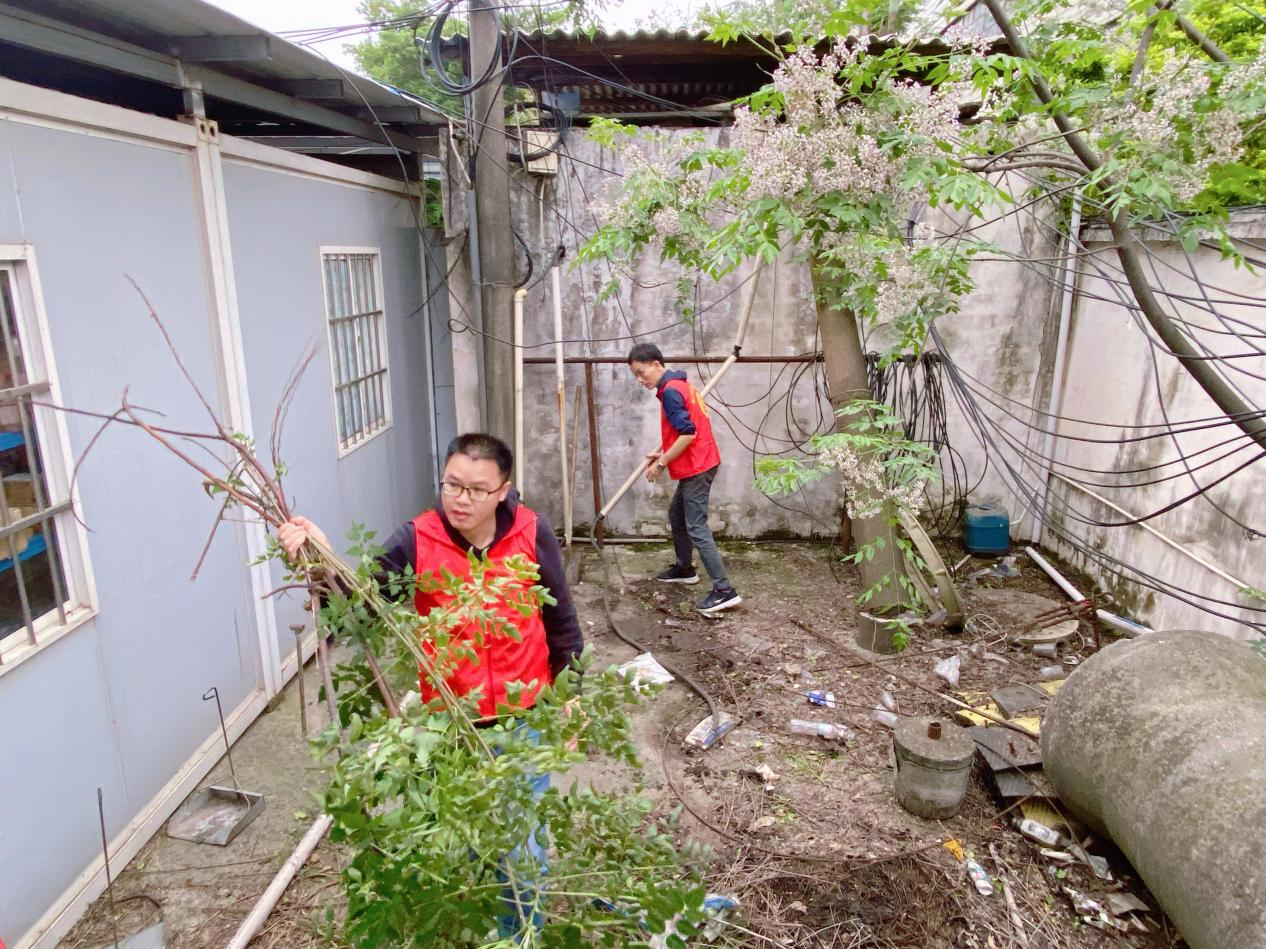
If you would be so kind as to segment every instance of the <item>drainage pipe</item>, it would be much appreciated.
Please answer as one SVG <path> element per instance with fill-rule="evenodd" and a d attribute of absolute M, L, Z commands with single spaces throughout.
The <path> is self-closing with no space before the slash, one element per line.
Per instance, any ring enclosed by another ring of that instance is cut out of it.
<path fill-rule="evenodd" d="M 1059 324 L 1051 385 L 1046 402 L 1045 434 L 1045 446 L 1041 457 L 1045 458 L 1045 473 L 1039 484 L 1038 495 L 1032 514 L 1036 521 L 1034 541 L 1042 543 L 1047 511 L 1047 505 L 1058 425 L 1057 417 L 1062 406 L 1063 380 L 1072 311 L 1077 292 L 1076 282 L 1080 271 L 1074 263 L 1076 249 L 1079 245 L 1082 214 L 1082 197 L 1079 189 L 1074 195 L 1065 249 L 1065 264 L 1062 282 Z"/>
<path fill-rule="evenodd" d="M 1075 603 L 1087 602 L 1086 598 L 1052 565 L 1035 550 L 1031 547 L 1026 547 L 1025 552 Z M 1152 632 L 1150 628 L 1134 622 L 1102 609 L 1096 609 L 1096 615 L 1100 621 L 1131 638 Z"/>
<path fill-rule="evenodd" d="M 1062 574 L 1031 546 L 1025 546 L 1025 552 L 1061 589 L 1070 599 L 1077 603 L 1085 602 L 1087 598 L 1080 593 Z"/>
<path fill-rule="evenodd" d="M 513 367 L 515 484 L 521 496 L 525 493 L 524 434 L 523 381 L 524 376 L 523 361 L 524 300 L 527 292 L 523 287 L 515 291 L 513 302 L 513 340 L 514 362 Z"/>
<path fill-rule="evenodd" d="M 301 867 L 309 858 L 322 838 L 328 833 L 332 824 L 332 816 L 322 814 L 311 826 L 298 845 L 279 870 L 266 890 L 250 913 L 242 923 L 228 945 L 227 949 L 245 949 L 260 930 Z"/>
<path fill-rule="evenodd" d="M 1137 639 L 1114 643 L 1083 661 L 1051 700 L 1040 728 L 1043 765 L 1065 807 L 1118 846 L 1192 949 L 1258 949 L 1266 945 L 1266 822 L 1260 818 L 1266 813 L 1266 667 L 1244 644 L 1208 631 L 1159 631 Z"/>
<path fill-rule="evenodd" d="M 560 481 L 563 494 L 564 532 L 566 546 L 570 547 L 573 529 L 572 510 L 566 430 L 566 403 L 562 308 L 559 270 L 564 248 L 560 243 L 550 272 L 554 320 L 556 395 L 559 425 L 559 449 Z M 520 351 L 519 364 L 522 373 L 523 357 Z"/>
<path fill-rule="evenodd" d="M 746 297 L 731 353 L 699 394 L 700 401 L 705 399 L 729 368 L 739 359 L 757 294 L 760 275 L 765 261 L 761 258 L 757 262 L 750 279 L 750 288 Z M 643 459 L 617 491 L 599 511 L 598 519 L 600 523 L 643 474 L 649 465 L 649 459 Z"/>

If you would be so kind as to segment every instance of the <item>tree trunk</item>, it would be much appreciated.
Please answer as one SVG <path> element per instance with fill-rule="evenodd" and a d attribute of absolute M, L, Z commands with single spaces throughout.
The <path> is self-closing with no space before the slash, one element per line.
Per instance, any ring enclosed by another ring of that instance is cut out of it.
<path fill-rule="evenodd" d="M 823 301 L 823 290 L 830 287 L 831 278 L 815 266 L 813 272 L 818 321 L 831 404 L 834 411 L 856 403 L 873 399 L 868 383 L 866 362 L 855 317 L 849 312 L 832 308 Z M 858 562 L 864 592 L 883 582 L 883 586 L 861 609 L 874 614 L 893 614 L 902 607 L 905 599 L 898 578 L 903 575 L 904 568 L 890 512 L 885 511 L 877 515 L 851 519 L 858 550 L 879 543 L 881 547 L 872 559 L 863 559 Z M 854 421 L 864 416 L 836 417 L 836 432 L 847 433 Z"/>

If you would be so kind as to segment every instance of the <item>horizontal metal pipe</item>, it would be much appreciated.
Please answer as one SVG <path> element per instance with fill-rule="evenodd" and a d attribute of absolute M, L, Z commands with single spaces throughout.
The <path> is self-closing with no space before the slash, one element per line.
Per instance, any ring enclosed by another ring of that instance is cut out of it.
<path fill-rule="evenodd" d="M 735 361 L 739 363 L 758 364 L 801 364 L 823 361 L 820 353 L 806 355 L 772 356 L 739 356 Z M 627 356 L 564 356 L 564 364 L 584 364 L 595 365 L 600 364 L 623 365 L 627 363 Z M 731 356 L 666 356 L 664 360 L 665 364 L 717 364 L 726 362 Z M 555 365 L 555 357 L 549 357 L 525 357 L 523 361 L 524 365 Z"/>

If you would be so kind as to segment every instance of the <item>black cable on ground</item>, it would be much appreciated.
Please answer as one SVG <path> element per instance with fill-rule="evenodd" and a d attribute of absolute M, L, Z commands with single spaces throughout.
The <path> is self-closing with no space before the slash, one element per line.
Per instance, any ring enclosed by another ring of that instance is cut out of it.
<path fill-rule="evenodd" d="M 639 653 L 650 653 L 650 649 L 626 633 L 616 619 L 611 606 L 609 566 L 604 548 L 597 543 L 596 530 L 605 518 L 600 513 L 590 531 L 589 541 L 597 553 L 602 564 L 603 577 L 602 596 L 604 611 L 609 625 L 615 635 Z M 660 665 L 703 699 L 708 708 L 714 730 L 720 727 L 721 722 L 715 701 L 703 686 L 689 674 L 659 657 Z"/>

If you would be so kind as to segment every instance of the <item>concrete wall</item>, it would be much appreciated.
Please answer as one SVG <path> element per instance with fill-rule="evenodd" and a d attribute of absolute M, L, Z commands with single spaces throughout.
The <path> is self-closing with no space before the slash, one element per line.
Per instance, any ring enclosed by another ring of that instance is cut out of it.
<path fill-rule="evenodd" d="M 820 484 L 788 499 L 768 500 L 752 484 L 755 455 L 792 450 L 811 432 L 828 430 L 832 420 L 819 394 L 820 366 L 739 364 L 729 371 L 711 398 L 713 424 L 724 463 L 712 491 L 713 527 L 730 537 L 756 537 L 773 532 L 800 535 L 837 530 L 835 485 Z M 618 296 L 600 303 L 595 298 L 611 275 L 606 265 L 576 267 L 565 260 L 560 275 L 566 354 L 624 357 L 635 341 L 655 342 L 666 355 L 729 355 L 737 326 L 748 268 L 718 283 L 702 278 L 693 295 L 701 315 L 692 323 L 684 322 L 674 302 L 677 270 L 647 253 Z M 519 174 L 511 195 L 515 229 L 544 259 L 561 240 L 569 258 L 597 227 L 590 203 L 618 179 L 620 159 L 577 134 L 569 139 L 558 177 L 545 177 L 543 233 L 538 188 L 543 178 Z M 622 364 L 594 366 L 603 498 L 614 492 L 647 451 L 660 445 L 658 404 L 653 394 L 639 387 Z M 748 356 L 812 354 L 817 348 L 807 268 L 790 252 L 764 273 L 743 353 Z M 562 524 L 555 372 L 551 365 L 525 367 L 526 498 L 555 524 Z M 619 534 L 666 535 L 666 512 L 672 486 L 666 477 L 657 485 L 640 484 L 609 516 L 609 529 Z M 530 355 L 553 357 L 553 307 L 548 276 L 536 273 L 525 302 L 525 341 Z M 576 524 L 590 524 L 594 512 L 588 426 L 582 401 L 575 486 Z M 458 407 L 477 404 L 472 372 L 463 373 L 461 366 L 470 362 L 472 333 L 454 334 Z M 565 367 L 569 446 L 577 389 L 584 386 L 584 366 Z M 465 213 L 450 176 L 446 212 L 450 236 L 464 227 Z M 701 389 L 717 366 L 683 363 L 693 383 Z M 467 300 L 460 266 L 449 276 L 459 300 Z M 789 402 L 785 397 L 791 379 L 798 380 Z M 726 132 L 713 129 L 705 134 L 715 141 Z"/>
<path fill-rule="evenodd" d="M 422 273 L 421 238 L 408 196 L 390 181 L 242 143 L 203 137 L 187 126 L 0 79 L 0 246 L 36 260 L 46 324 L 33 319 L 23 345 L 37 346 L 43 328 L 64 405 L 100 412 L 114 411 L 126 386 L 131 402 L 162 411 L 167 426 L 203 432 L 211 425 L 176 367 L 127 276 L 135 278 L 161 315 L 194 379 L 228 420 L 234 360 L 241 359 L 257 442 L 265 447 L 279 393 L 300 352 L 314 341 L 321 346 L 288 417 L 282 448 L 293 502 L 339 536 L 353 519 L 386 532 L 434 500 L 435 484 L 428 346 L 432 329 Z M 75 623 L 57 639 L 0 669 L 0 773 L 0 939 L 11 947 L 52 946 L 103 885 L 94 791 L 102 789 L 115 869 L 134 854 L 221 755 L 214 707 L 200 698 L 212 684 L 220 690 L 231 736 L 247 727 L 287 671 L 276 659 L 294 652 L 287 623 L 306 620 L 298 601 L 260 600 L 260 578 L 249 573 L 246 529 L 226 524 L 212 542 L 195 583 L 188 578 L 218 510 L 191 470 L 135 429 L 116 427 L 100 440 L 79 473 L 78 496 L 88 532 L 66 515 L 56 525 L 67 550 L 83 545 L 91 578 Z M 338 458 L 318 246 L 376 246 L 381 256 L 393 418 L 392 427 Z M 100 424 L 92 418 L 62 416 L 69 444 L 64 458 L 57 450 L 58 418 L 50 412 L 39 432 L 45 463 L 65 480 Z M 238 311 L 241 345 L 222 352 L 225 282 Z M 227 220 L 229 254 L 217 246 L 217 208 Z M 260 632 L 276 626 L 276 644 Z M 215 184 L 222 149 L 223 181 Z"/>
<path fill-rule="evenodd" d="M 1262 530 L 1259 511 L 1266 475 L 1258 465 L 1230 474 L 1254 456 L 1248 441 L 1226 422 L 1176 437 L 1138 440 L 1166 423 L 1216 418 L 1222 414 L 1177 361 L 1148 340 L 1154 337 L 1117 301 L 1117 258 L 1102 230 L 1088 227 L 1083 236 L 1094 255 L 1079 267 L 1065 368 L 1058 383 L 1059 415 L 1073 421 L 1056 422 L 1055 472 L 1094 485 L 1093 490 L 1130 513 L 1126 516 L 1055 477 L 1048 506 L 1053 529 L 1040 530 L 1031 498 L 1046 475 L 1042 465 L 1021 456 L 1044 452 L 1043 412 L 1052 391 L 1060 297 L 1036 267 L 998 261 L 975 264 L 976 292 L 965 299 L 961 313 L 939 322 L 947 353 L 971 379 L 981 411 L 1000 423 L 1012 442 L 1000 435 L 982 446 L 960 403 L 950 407 L 950 440 L 960 454 L 975 499 L 998 497 L 1010 509 L 1014 541 L 1039 539 L 1089 574 L 1121 613 L 1159 628 L 1199 628 L 1242 638 L 1253 634 L 1241 621 L 1263 622 L 1235 583 L 1213 568 L 1260 589 L 1266 581 L 1259 554 L 1260 536 L 1234 523 Z M 1153 282 L 1185 300 L 1168 304 L 1173 316 L 1191 322 L 1200 341 L 1218 354 L 1251 353 L 1266 325 L 1258 302 L 1266 295 L 1266 278 L 1201 247 L 1189 262 L 1179 245 L 1150 230 Z M 995 226 L 989 236 L 1007 252 L 1040 261 L 1057 253 L 1048 227 L 1023 216 Z M 1225 360 L 1223 367 L 1251 405 L 1266 405 L 1266 382 L 1259 378 L 1265 358 Z M 1118 523 L 1155 512 L 1212 484 L 1206 495 L 1149 520 L 1147 524 L 1206 562 L 1207 567 L 1137 525 L 1103 527 L 1085 521 Z M 1130 569 L 1106 567 L 1081 551 L 1086 548 L 1124 562 L 1172 586 L 1222 603 L 1163 594 Z M 1266 235 L 1266 220 L 1259 212 L 1235 217 L 1235 234 L 1247 241 Z M 1212 289 L 1209 296 L 1226 319 L 1243 321 L 1225 327 L 1200 308 L 1202 293 L 1190 274 L 1192 265 Z M 1178 460 L 1178 446 L 1200 469 L 1186 477 Z M 1227 334 L 1228 327 L 1251 336 L 1247 344 Z M 1165 468 L 1138 475 L 1130 471 L 1169 462 Z M 1160 484 L 1141 483 L 1179 474 Z M 1212 616 L 1195 602 L 1224 615 Z"/>
<path fill-rule="evenodd" d="M 951 457 L 970 500 L 1001 499 L 1010 510 L 1015 541 L 1040 538 L 1087 571 L 1115 598 L 1121 611 L 1160 627 L 1197 627 L 1244 635 L 1239 619 L 1254 618 L 1236 585 L 1135 526 L 1096 528 L 1076 520 L 1128 520 L 1057 480 L 1049 504 L 1058 531 L 1041 533 L 1033 497 L 1046 472 L 1028 456 L 1044 452 L 1044 412 L 1052 393 L 1060 314 L 1057 221 L 1021 213 L 976 232 L 1001 249 L 972 265 L 977 290 L 962 301 L 961 311 L 938 322 L 945 351 L 977 390 L 978 409 L 1003 428 L 984 444 L 946 380 Z M 1176 457 L 1172 442 L 1127 442 L 1135 426 L 1161 423 L 1158 386 L 1172 420 L 1207 418 L 1218 412 L 1173 359 L 1155 352 L 1124 309 L 1094 296 L 1112 296 L 1105 279 L 1086 266 L 1072 316 L 1072 337 L 1061 379 L 1062 415 L 1100 423 L 1093 431 L 1102 444 L 1072 440 L 1093 429 L 1070 422 L 1058 430 L 1056 460 L 1083 480 L 1131 484 L 1142 480 L 1121 472 Z M 714 527 L 733 537 L 834 530 L 839 505 L 832 485 L 822 483 L 782 506 L 760 495 L 751 482 L 755 454 L 790 449 L 829 422 L 814 373 L 799 374 L 788 421 L 784 396 L 792 373 L 769 367 L 737 366 L 721 385 L 713 416 L 725 464 L 714 490 Z M 606 266 L 565 267 L 561 278 L 566 353 L 623 356 L 634 335 L 658 343 L 666 353 L 725 354 L 737 319 L 739 276 L 698 287 L 696 300 L 705 307 L 721 299 L 692 325 L 682 323 L 674 305 L 676 273 L 649 252 L 623 280 L 620 296 L 598 304 L 596 294 L 611 275 Z M 597 229 L 590 203 L 618 180 L 620 160 L 577 135 L 571 138 L 557 178 L 517 175 L 512 194 L 515 228 L 543 260 L 561 239 L 570 252 Z M 1256 554 L 1257 540 L 1218 509 L 1249 525 L 1263 476 L 1251 468 L 1212 488 L 1208 496 L 1148 522 L 1201 557 L 1254 587 L 1266 587 Z M 658 437 L 655 401 L 631 382 L 624 365 L 594 367 L 603 496 L 609 496 Z M 817 349 L 807 269 L 789 253 L 764 281 L 744 352 L 753 355 L 804 353 Z M 556 521 L 560 518 L 557 423 L 553 366 L 526 368 L 527 498 Z M 1201 249 L 1196 262 L 1206 280 L 1220 286 L 1222 310 L 1261 332 L 1262 276 Z M 1220 619 L 1149 589 L 1134 574 L 1127 583 L 1076 553 L 1078 545 L 1105 552 L 1179 587 L 1225 601 Z M 461 240 L 465 217 L 459 174 L 450 166 L 446 212 L 452 287 L 459 323 L 473 319 Z M 670 485 L 640 486 L 610 515 L 610 527 L 623 534 L 662 534 Z M 552 313 L 547 280 L 536 274 L 525 303 L 528 354 L 552 356 Z M 478 420 L 473 331 L 453 335 L 457 413 L 468 424 Z M 1112 499 L 1135 515 L 1150 513 L 1197 489 L 1189 477 L 1159 485 L 1112 491 Z M 1198 297 L 1179 247 L 1156 242 L 1156 279 L 1171 292 Z M 592 519 L 587 421 L 582 417 L 576 471 L 576 522 Z M 1181 437 L 1184 452 L 1195 453 L 1236 433 L 1223 426 Z M 1251 456 L 1247 449 L 1196 474 L 1205 485 Z M 1254 404 L 1263 404 L 1263 381 L 1233 370 L 1232 377 Z M 1218 353 L 1247 348 L 1224 333 L 1201 331 L 1201 337 Z M 567 366 L 567 412 L 584 377 L 582 366 Z M 1264 230 L 1260 216 L 1239 221 L 1241 237 L 1259 237 Z M 1187 303 L 1178 312 L 1200 326 L 1211 319 Z M 945 233 L 960 223 L 935 213 L 927 220 Z M 1231 361 L 1230 365 L 1260 373 L 1260 359 Z M 695 382 L 702 382 L 709 368 L 686 364 Z M 881 331 L 868 340 L 870 350 L 885 346 Z M 725 130 L 709 130 L 709 140 L 724 141 Z M 1198 464 L 1216 457 L 1221 450 L 1195 456 Z M 538 188 L 544 180 L 544 224 Z"/>
<path fill-rule="evenodd" d="M 1232 470 L 1253 461 L 1259 450 L 1232 425 L 1225 423 L 1169 438 L 1103 443 L 1059 439 L 1056 460 L 1081 480 L 1132 484 L 1181 474 L 1158 485 L 1094 490 L 1130 513 L 1128 517 L 1056 480 L 1052 503 L 1062 529 L 1083 539 L 1093 548 L 1133 564 L 1175 586 L 1223 602 L 1211 607 L 1226 615 L 1218 619 L 1172 597 L 1092 569 L 1123 607 L 1156 628 L 1206 629 L 1243 638 L 1251 632 L 1237 620 L 1266 621 L 1266 613 L 1244 609 L 1252 602 L 1239 594 L 1239 586 L 1137 526 L 1102 528 L 1079 523 L 1077 517 L 1111 523 L 1151 514 L 1210 485 L 1207 494 L 1147 521 L 1150 526 L 1231 576 L 1259 589 L 1266 586 L 1266 571 L 1262 564 L 1262 500 L 1266 495 L 1266 469 L 1255 463 L 1232 475 Z M 1093 298 L 1111 295 L 1115 253 L 1106 250 L 1106 235 L 1092 230 L 1086 236 L 1098 266 L 1083 266 L 1080 295 L 1073 316 L 1062 415 L 1111 423 L 1109 428 L 1064 423 L 1059 434 L 1103 439 L 1132 438 L 1155 431 L 1136 428 L 1184 421 L 1219 418 L 1222 414 L 1176 359 L 1159 349 L 1125 308 Z M 1266 321 L 1260 303 L 1266 296 L 1266 275 L 1221 259 L 1217 250 L 1199 248 L 1192 260 L 1215 306 L 1225 319 L 1243 322 L 1222 324 L 1198 305 L 1203 297 L 1180 245 L 1153 239 L 1154 275 L 1168 292 L 1189 298 L 1166 304 L 1174 318 L 1189 322 L 1197 339 L 1219 355 L 1260 352 Z M 1224 360 L 1219 366 L 1252 406 L 1266 406 L 1266 382 L 1262 378 L 1266 355 Z M 1240 214 L 1235 225 L 1238 237 L 1259 241 L 1266 236 L 1266 215 Z M 1177 459 L 1180 450 L 1191 457 L 1192 476 L 1178 464 L 1137 476 L 1123 472 Z M 1087 562 L 1063 542 L 1056 547 L 1079 566 Z M 1228 329 L 1250 336 L 1247 343 L 1227 334 Z M 1096 468 L 1119 473 L 1115 476 L 1096 473 Z M 1244 253 L 1257 251 L 1241 243 Z"/>

